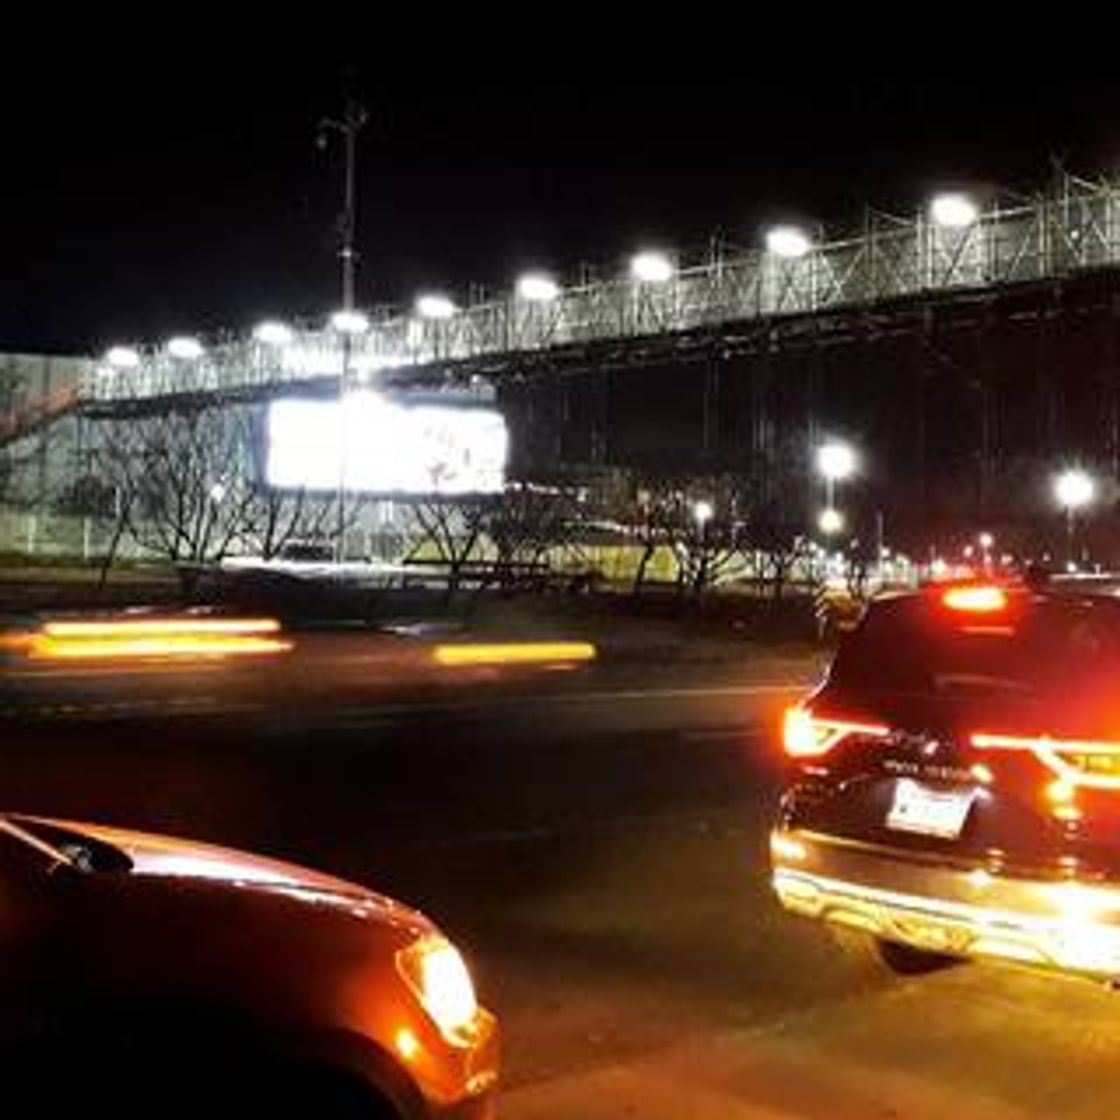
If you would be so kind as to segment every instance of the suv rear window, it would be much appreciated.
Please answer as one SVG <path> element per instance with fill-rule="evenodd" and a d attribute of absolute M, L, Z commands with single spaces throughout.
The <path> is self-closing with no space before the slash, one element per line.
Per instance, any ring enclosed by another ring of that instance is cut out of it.
<path fill-rule="evenodd" d="M 1120 684 L 1120 603 L 1037 599 L 1016 601 L 1006 615 L 956 615 L 944 608 L 935 596 L 917 595 L 874 603 L 859 628 L 842 644 L 829 678 L 837 685 L 866 691 L 914 692 L 942 696 L 1002 696 L 1008 699 L 1091 693 Z"/>

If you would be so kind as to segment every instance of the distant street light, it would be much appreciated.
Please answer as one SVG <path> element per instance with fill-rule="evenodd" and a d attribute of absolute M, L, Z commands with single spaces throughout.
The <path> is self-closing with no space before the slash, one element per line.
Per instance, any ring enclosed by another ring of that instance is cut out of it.
<path fill-rule="evenodd" d="M 646 251 L 637 254 L 631 259 L 630 270 L 632 278 L 638 281 L 648 283 L 664 283 L 671 279 L 675 271 L 673 263 L 666 254 L 650 251 Z"/>
<path fill-rule="evenodd" d="M 117 345 L 109 348 L 104 357 L 104 363 L 116 370 L 136 368 L 140 363 L 140 356 L 137 350 L 130 347 Z"/>
<path fill-rule="evenodd" d="M 835 508 L 835 491 L 836 483 L 848 479 L 855 473 L 857 466 L 856 454 L 849 444 L 838 441 L 831 441 L 817 448 L 816 457 L 817 470 L 825 480 L 826 488 L 826 507 L 830 509 Z"/>
<path fill-rule="evenodd" d="M 972 225 L 979 219 L 979 211 L 975 202 L 965 194 L 953 192 L 936 195 L 930 205 L 930 216 L 935 224 L 944 228 L 963 229 Z"/>
<path fill-rule="evenodd" d="M 978 534 L 977 541 L 981 549 L 983 562 L 985 569 L 990 569 L 992 564 L 992 558 L 991 551 L 994 544 L 994 537 L 992 533 L 985 531 Z"/>
<path fill-rule="evenodd" d="M 427 294 L 421 296 L 416 300 L 415 307 L 416 313 L 423 318 L 437 320 L 452 318 L 456 311 L 456 307 L 451 299 L 441 294 Z"/>
<path fill-rule="evenodd" d="M 180 336 L 171 339 L 167 345 L 167 351 L 173 357 L 183 360 L 194 360 L 200 358 L 204 352 L 202 345 L 193 337 Z"/>
<path fill-rule="evenodd" d="M 260 343 L 273 346 L 286 346 L 292 341 L 293 335 L 292 329 L 282 322 L 272 320 L 260 323 L 253 331 L 253 337 Z"/>
<path fill-rule="evenodd" d="M 1057 475 L 1054 480 L 1054 494 L 1060 506 L 1065 510 L 1067 523 L 1067 565 L 1072 566 L 1075 562 L 1075 547 L 1076 519 L 1078 512 L 1091 504 L 1095 497 L 1096 487 L 1094 480 L 1086 471 L 1078 468 L 1070 468 Z"/>
<path fill-rule="evenodd" d="M 856 470 L 856 454 L 850 445 L 840 442 L 831 442 L 821 446 L 817 452 L 817 467 L 824 478 L 836 481 L 841 481 L 850 477 Z"/>
<path fill-rule="evenodd" d="M 216 504 L 221 503 L 225 496 L 226 492 L 226 487 L 220 482 L 216 482 L 210 487 L 209 494 L 210 499 Z"/>
<path fill-rule="evenodd" d="M 693 505 L 693 516 L 697 523 L 702 527 L 714 516 L 714 509 L 712 503 L 706 500 L 698 500 Z"/>
<path fill-rule="evenodd" d="M 821 532 L 830 536 L 834 535 L 842 531 L 844 527 L 844 518 L 842 513 L 832 506 L 828 506 L 820 512 L 818 519 L 818 526 Z"/>
<path fill-rule="evenodd" d="M 766 248 L 772 254 L 779 257 L 789 259 L 798 259 L 808 254 L 812 247 L 811 239 L 801 230 L 793 226 L 777 226 L 768 231 L 766 235 Z"/>
<path fill-rule="evenodd" d="M 517 283 L 516 293 L 521 299 L 532 302 L 549 302 L 557 298 L 559 294 L 559 287 L 555 280 L 549 276 L 539 273 L 532 273 L 522 276 Z"/>

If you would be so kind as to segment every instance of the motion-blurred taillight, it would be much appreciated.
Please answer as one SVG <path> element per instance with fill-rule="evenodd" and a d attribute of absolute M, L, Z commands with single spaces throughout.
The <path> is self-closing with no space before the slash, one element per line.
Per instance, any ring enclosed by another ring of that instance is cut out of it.
<path fill-rule="evenodd" d="M 1028 751 L 1057 776 L 1058 784 L 1072 788 L 1077 786 L 1120 790 L 1120 741 L 1072 739 L 1044 735 L 1030 736 L 978 732 L 970 736 L 971 745 L 980 750 Z"/>
<path fill-rule="evenodd" d="M 889 728 L 883 725 L 815 715 L 809 710 L 801 706 L 795 706 L 786 710 L 783 727 L 783 744 L 786 754 L 793 758 L 812 758 L 824 756 L 843 740 L 853 735 L 874 738 L 883 738 L 889 734 Z"/>

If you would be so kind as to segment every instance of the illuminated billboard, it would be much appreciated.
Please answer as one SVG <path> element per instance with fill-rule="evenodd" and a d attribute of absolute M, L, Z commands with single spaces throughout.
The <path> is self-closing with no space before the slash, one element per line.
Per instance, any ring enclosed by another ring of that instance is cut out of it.
<path fill-rule="evenodd" d="M 476 494 L 502 491 L 509 438 L 503 417 L 495 409 L 422 403 L 405 404 L 369 391 L 349 395 L 341 406 L 338 401 L 289 398 L 270 403 L 267 416 L 266 479 L 271 486 L 285 489 L 336 490 L 343 484 L 348 491 L 391 495 Z"/>

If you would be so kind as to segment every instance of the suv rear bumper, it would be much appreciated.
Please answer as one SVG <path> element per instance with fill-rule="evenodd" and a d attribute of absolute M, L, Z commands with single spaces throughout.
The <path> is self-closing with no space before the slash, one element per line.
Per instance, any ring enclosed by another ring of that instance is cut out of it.
<path fill-rule="evenodd" d="M 991 957 L 1100 978 L 1120 979 L 1120 885 L 1065 878 L 1028 878 L 1002 874 L 982 867 L 930 860 L 893 849 L 840 840 L 801 830 L 775 830 L 771 835 L 773 884 L 781 902 L 790 912 L 867 931 L 877 937 L 930 951 L 965 957 Z"/>

